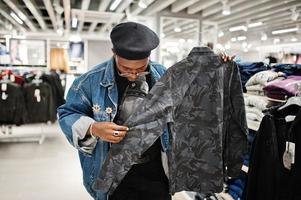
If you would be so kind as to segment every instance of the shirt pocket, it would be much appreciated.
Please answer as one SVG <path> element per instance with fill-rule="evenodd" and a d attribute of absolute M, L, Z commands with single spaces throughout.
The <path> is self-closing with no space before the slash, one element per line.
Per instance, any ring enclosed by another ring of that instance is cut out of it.
<path fill-rule="evenodd" d="M 109 115 L 104 111 L 101 111 L 97 112 L 93 112 L 94 119 L 97 121 L 108 121 L 109 119 Z"/>

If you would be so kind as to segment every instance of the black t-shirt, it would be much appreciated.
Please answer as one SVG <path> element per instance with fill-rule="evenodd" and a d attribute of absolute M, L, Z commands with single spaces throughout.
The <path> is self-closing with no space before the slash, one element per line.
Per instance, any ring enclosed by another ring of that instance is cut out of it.
<path fill-rule="evenodd" d="M 117 70 L 116 64 L 114 63 L 115 76 L 115 80 L 117 85 L 118 93 L 118 107 L 121 102 L 123 95 L 128 85 L 132 83 L 132 82 L 127 79 L 127 78 L 120 76 Z M 142 157 L 146 156 L 150 156 L 153 159 L 158 157 L 159 158 L 160 158 L 161 152 L 161 147 L 160 138 L 156 140 L 156 141 L 142 156 Z M 146 80 L 150 89 L 151 89 L 152 86 L 151 81 L 151 74 L 147 74 L 149 75 L 146 75 Z M 146 71 L 149 71 L 149 65 L 147 69 Z M 116 117 L 113 121 L 116 123 Z M 116 110 L 119 111 L 119 108 Z M 118 113 L 115 115 L 118 116 Z M 119 124 L 117 125 L 121 125 L 123 124 Z"/>

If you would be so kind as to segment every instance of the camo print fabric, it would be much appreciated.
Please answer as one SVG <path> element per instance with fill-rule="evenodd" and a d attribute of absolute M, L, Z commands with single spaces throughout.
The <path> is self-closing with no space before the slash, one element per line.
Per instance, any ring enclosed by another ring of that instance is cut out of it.
<path fill-rule="evenodd" d="M 246 150 L 246 136 L 247 130 L 241 84 L 236 64 L 232 62 L 224 62 L 208 48 L 202 47 L 192 49 L 187 58 L 169 68 L 165 75 L 156 83 L 143 101 L 137 108 L 136 112 L 129 117 L 125 124 L 130 127 L 126 137 L 120 143 L 112 145 L 107 158 L 103 165 L 101 173 L 94 185 L 94 189 L 99 189 L 111 195 L 135 162 L 156 140 L 163 132 L 164 128 L 168 126 L 170 137 L 170 147 L 168 151 L 169 185 L 171 194 L 184 190 L 206 193 L 211 192 L 218 192 L 222 190 L 225 176 L 238 176 L 242 163 L 242 157 Z"/>

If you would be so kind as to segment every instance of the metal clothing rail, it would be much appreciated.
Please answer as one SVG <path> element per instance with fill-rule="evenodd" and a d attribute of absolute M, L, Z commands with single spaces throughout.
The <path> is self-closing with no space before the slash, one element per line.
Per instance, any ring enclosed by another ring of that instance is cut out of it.
<path fill-rule="evenodd" d="M 37 142 L 40 144 L 44 143 L 45 137 L 45 126 L 47 126 L 48 125 L 44 123 L 40 123 L 38 124 L 27 124 L 19 126 L 13 125 L 1 125 L 0 136 L 0 142 Z"/>

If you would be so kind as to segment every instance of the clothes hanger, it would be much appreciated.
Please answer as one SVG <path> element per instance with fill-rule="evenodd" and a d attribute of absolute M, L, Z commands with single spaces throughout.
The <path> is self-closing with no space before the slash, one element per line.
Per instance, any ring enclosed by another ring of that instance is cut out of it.
<path fill-rule="evenodd" d="M 301 95 L 300 97 L 301 91 L 301 86 L 300 84 L 296 84 L 296 87 L 297 91 L 300 91 L 296 93 L 296 96 L 292 97 L 290 97 L 284 105 L 279 108 L 278 109 L 278 110 L 282 110 L 290 106 L 291 105 L 296 105 L 301 107 Z"/>

